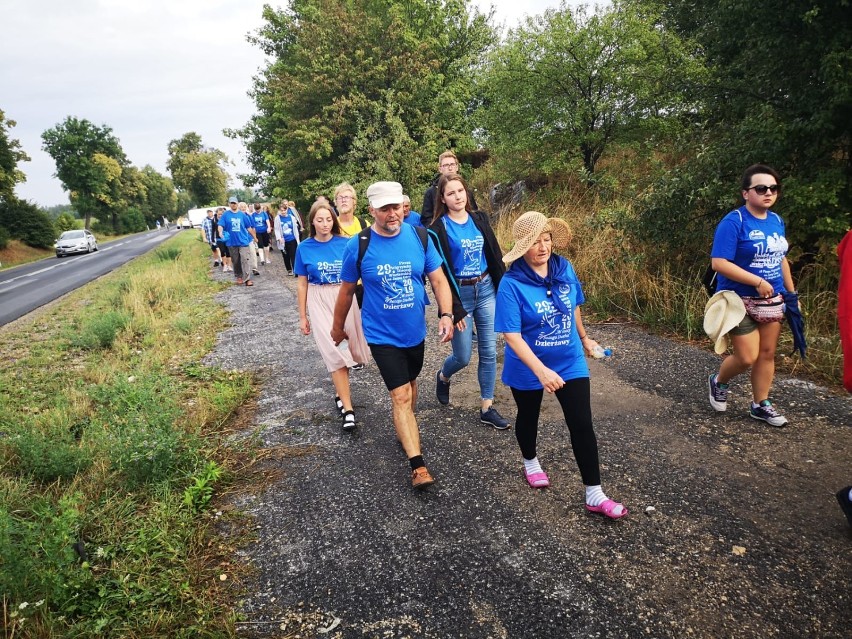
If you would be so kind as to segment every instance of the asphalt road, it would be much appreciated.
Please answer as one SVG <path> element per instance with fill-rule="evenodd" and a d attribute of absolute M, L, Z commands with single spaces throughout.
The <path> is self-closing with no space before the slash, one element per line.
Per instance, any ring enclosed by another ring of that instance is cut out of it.
<path fill-rule="evenodd" d="M 635 326 L 586 324 L 593 336 L 616 353 L 604 362 L 591 362 L 593 412 L 600 449 L 604 490 L 631 510 L 629 517 L 613 522 L 584 513 L 582 488 L 566 429 L 552 397 L 544 402 L 537 453 L 553 484 L 548 490 L 530 490 L 521 474 L 521 459 L 513 431 L 498 432 L 479 423 L 475 365 L 454 376 L 449 407 L 440 406 L 434 396 L 434 372 L 449 348 L 437 342 L 432 314 L 417 414 L 425 459 L 437 483 L 421 492 L 411 490 L 408 463 L 393 434 L 388 396 L 374 365 L 353 373 L 353 398 L 360 426 L 354 434 L 343 433 L 334 410 L 332 386 L 311 338 L 299 335 L 294 279 L 284 277 L 279 255 L 250 288 L 232 286 L 218 297 L 232 312 L 232 326 L 223 332 L 207 364 L 256 373 L 263 383 L 254 414 L 247 414 L 245 436 L 260 439 L 269 482 L 218 501 L 217 509 L 237 508 L 252 515 L 255 539 L 228 563 L 249 563 L 254 570 L 243 586 L 239 637 L 554 639 L 585 637 L 727 638 L 810 637 L 846 639 L 852 626 L 852 536 L 833 494 L 852 481 L 852 398 L 792 377 L 778 376 L 772 396 L 792 424 L 777 430 L 747 417 L 748 379 L 733 382 L 727 414 L 715 414 L 707 403 L 706 378 L 720 360 L 710 349 L 651 335 Z M 496 404 L 509 419 L 516 413 L 509 394 L 498 380 Z"/>
<path fill-rule="evenodd" d="M 60 258 L 52 257 L 0 272 L 0 327 L 111 271 L 155 247 L 173 235 L 169 231 L 149 231 L 99 245 L 99 250 L 90 254 L 81 254 Z"/>

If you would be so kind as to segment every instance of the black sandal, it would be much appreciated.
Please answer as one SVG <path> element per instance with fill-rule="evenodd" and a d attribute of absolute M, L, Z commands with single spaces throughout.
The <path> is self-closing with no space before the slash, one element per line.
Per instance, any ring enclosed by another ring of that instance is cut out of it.
<path fill-rule="evenodd" d="M 344 431 L 353 431 L 356 427 L 355 414 L 353 410 L 347 410 L 343 412 L 342 427 Z"/>

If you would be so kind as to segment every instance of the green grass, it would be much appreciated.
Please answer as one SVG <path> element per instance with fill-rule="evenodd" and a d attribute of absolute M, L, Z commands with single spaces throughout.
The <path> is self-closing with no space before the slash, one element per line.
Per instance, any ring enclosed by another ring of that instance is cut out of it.
<path fill-rule="evenodd" d="M 213 348 L 215 335 L 225 322 L 226 312 L 210 305 L 210 298 L 223 286 L 207 278 L 208 254 L 191 234 L 179 234 L 157 251 L 72 294 L 51 312 L 40 316 L 32 326 L 0 335 L 0 513 L 0 603 L 5 624 L 3 637 L 234 637 L 234 605 L 218 578 L 216 548 L 209 507 L 216 494 L 250 463 L 251 450 L 230 448 L 225 441 L 225 426 L 235 410 L 255 393 L 249 376 L 201 366 L 200 359 Z"/>

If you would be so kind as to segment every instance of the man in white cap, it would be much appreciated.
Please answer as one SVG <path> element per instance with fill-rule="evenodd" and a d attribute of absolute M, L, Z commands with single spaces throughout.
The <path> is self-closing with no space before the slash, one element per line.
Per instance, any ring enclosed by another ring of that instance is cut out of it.
<path fill-rule="evenodd" d="M 238 199 L 232 196 L 229 200 L 229 209 L 219 218 L 218 227 L 219 232 L 225 236 L 229 252 L 232 258 L 235 277 L 238 285 L 254 286 L 252 279 L 250 242 L 257 240 L 252 219 L 244 212 L 238 210 Z"/>
<path fill-rule="evenodd" d="M 336 306 L 331 336 L 338 344 L 347 337 L 343 329 L 359 277 L 363 284 L 362 322 L 366 339 L 392 400 L 394 425 L 397 436 L 409 460 L 414 488 L 423 488 L 435 482 L 426 467 L 421 451 L 419 430 L 413 410 L 417 399 L 417 377 L 422 368 L 426 333 L 425 308 L 426 300 L 424 275 L 429 278 L 438 305 L 439 335 L 442 343 L 452 339 L 454 321 L 450 288 L 441 268 L 442 261 L 433 244 L 425 240 L 425 230 L 403 223 L 403 190 L 398 182 L 376 182 L 368 188 L 366 194 L 374 223 L 349 241 L 344 253 L 341 277 L 342 283 Z"/>

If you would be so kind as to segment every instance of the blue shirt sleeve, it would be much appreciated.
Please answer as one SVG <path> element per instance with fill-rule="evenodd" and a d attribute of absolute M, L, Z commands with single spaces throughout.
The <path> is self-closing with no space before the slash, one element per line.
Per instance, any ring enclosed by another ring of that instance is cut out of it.
<path fill-rule="evenodd" d="M 735 260 L 737 251 L 739 230 L 741 224 L 736 216 L 728 214 L 718 225 L 715 231 L 713 245 L 711 251 L 711 258 L 723 258 L 731 261 Z"/>
<path fill-rule="evenodd" d="M 305 265 L 303 258 L 303 251 L 305 244 L 304 242 L 297 246 L 295 259 L 295 263 L 293 269 L 296 275 L 303 276 L 308 276 L 308 271 Z"/>
<path fill-rule="evenodd" d="M 495 308 L 494 331 L 502 333 L 521 333 L 521 312 L 517 297 L 517 292 L 511 281 L 507 278 L 503 278 L 500 283 L 498 290 Z"/>
<path fill-rule="evenodd" d="M 350 283 L 356 283 L 360 278 L 357 266 L 357 261 L 359 237 L 355 235 L 348 241 L 344 251 L 341 275 L 341 280 Z"/>

